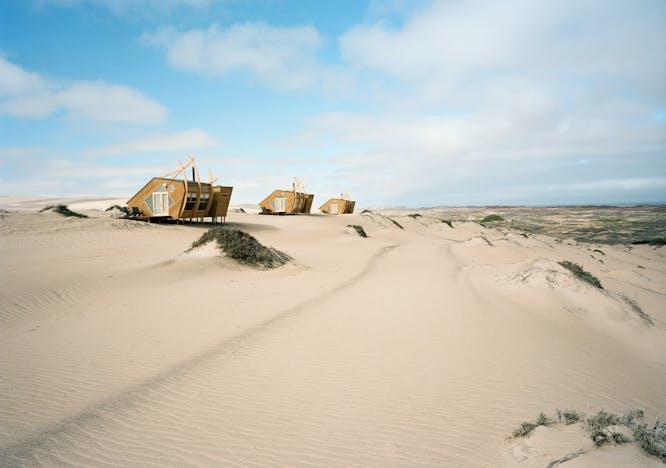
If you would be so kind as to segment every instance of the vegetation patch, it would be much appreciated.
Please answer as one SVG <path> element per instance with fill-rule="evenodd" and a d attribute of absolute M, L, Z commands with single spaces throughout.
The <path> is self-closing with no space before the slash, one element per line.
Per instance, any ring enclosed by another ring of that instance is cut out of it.
<path fill-rule="evenodd" d="M 482 219 L 481 223 L 498 222 L 505 221 L 505 219 L 501 216 L 496 214 L 492 214 L 487 216 Z"/>
<path fill-rule="evenodd" d="M 116 204 L 109 207 L 104 211 L 108 212 L 111 211 L 115 209 L 121 212 L 126 216 L 129 216 L 131 212 L 129 208 L 126 206 L 121 206 Z"/>
<path fill-rule="evenodd" d="M 363 209 L 361 212 L 361 214 L 367 214 L 365 213 L 372 214 L 372 211 L 367 209 Z"/>
<path fill-rule="evenodd" d="M 598 278 L 586 271 L 579 265 L 575 263 L 566 260 L 557 263 L 573 273 L 575 277 L 599 289 L 604 289 L 600 282 Z"/>
<path fill-rule="evenodd" d="M 634 241 L 631 243 L 634 245 L 646 245 L 644 244 L 659 246 L 666 245 L 666 237 L 657 237 L 653 238 Z"/>
<path fill-rule="evenodd" d="M 559 422 L 563 422 L 567 425 L 574 424 L 578 422 L 582 419 L 584 415 L 574 410 L 570 410 L 566 409 L 562 411 L 558 409 L 556 411 L 556 417 Z"/>
<path fill-rule="evenodd" d="M 594 249 L 593 252 L 594 254 L 594 252 L 599 253 L 605 256 L 605 253 L 599 249 Z"/>
<path fill-rule="evenodd" d="M 529 421 L 523 422 L 521 424 L 518 428 L 513 431 L 513 438 L 521 437 L 525 437 L 531 435 L 536 428 L 540 426 L 548 426 L 553 425 L 554 421 L 548 418 L 544 413 L 540 413 L 537 418 L 534 422 Z"/>
<path fill-rule="evenodd" d="M 353 228 L 361 238 L 367 238 L 368 237 L 362 226 L 358 225 L 347 225 L 347 227 Z"/>
<path fill-rule="evenodd" d="M 439 220 L 443 223 L 447 224 L 450 228 L 453 228 L 452 220 L 444 219 Z"/>
<path fill-rule="evenodd" d="M 414 219 L 422 217 L 422 215 L 417 213 L 412 213 L 414 214 L 408 214 L 408 216 Z"/>
<path fill-rule="evenodd" d="M 620 297 L 632 310 L 635 313 L 644 321 L 649 325 L 654 325 L 654 322 L 650 316 L 644 311 L 642 309 L 634 300 L 624 295 L 619 294 Z"/>
<path fill-rule="evenodd" d="M 636 409 L 632 409 L 625 413 L 615 414 L 602 410 L 597 413 L 587 417 L 582 413 L 572 410 L 556 411 L 556 417 L 553 421 L 542 412 L 534 422 L 523 422 L 520 427 L 513 431 L 513 437 L 527 437 L 539 426 L 547 426 L 557 423 L 574 424 L 582 422 L 585 431 L 588 437 L 599 447 L 609 444 L 623 444 L 632 442 L 631 438 L 619 431 L 618 427 L 624 427 L 632 433 L 634 442 L 642 448 L 647 454 L 658 457 L 662 462 L 666 463 L 666 424 L 658 419 L 654 425 L 650 426 L 644 422 L 644 411 Z M 583 454 L 583 450 L 552 462 L 549 466 L 555 466 Z"/>
<path fill-rule="evenodd" d="M 228 229 L 221 227 L 216 227 L 205 232 L 200 238 L 193 242 L 191 247 L 187 250 L 188 252 L 209 242 L 215 241 L 217 245 L 227 256 L 241 263 L 253 266 L 261 266 L 267 268 L 273 268 L 281 266 L 291 260 L 290 256 L 276 249 L 264 246 L 251 235 L 245 232 L 235 229 Z"/>
<path fill-rule="evenodd" d="M 75 212 L 71 210 L 65 205 L 60 204 L 58 205 L 51 205 L 44 208 L 40 210 L 40 212 L 51 211 L 67 217 L 88 218 L 88 216 L 80 213 Z"/>
<path fill-rule="evenodd" d="M 393 223 L 396 226 L 400 229 L 404 229 L 404 227 L 399 223 L 397 221 L 390 217 L 387 217 L 387 219 Z"/>

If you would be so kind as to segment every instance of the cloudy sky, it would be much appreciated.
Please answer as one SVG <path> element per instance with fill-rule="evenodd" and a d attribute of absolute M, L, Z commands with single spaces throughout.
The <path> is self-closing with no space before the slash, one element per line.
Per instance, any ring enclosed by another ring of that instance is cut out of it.
<path fill-rule="evenodd" d="M 360 206 L 510 204 L 633 203 L 666 201 L 666 1 L 638 0 L 368 1 L 352 0 L 329 2 L 272 0 L 5 0 L 0 3 L 0 195 L 132 195 L 149 177 L 169 172 L 190 154 L 196 155 L 203 174 L 210 168 L 222 184 L 235 186 L 233 202 L 257 202 L 275 188 L 289 187 L 295 175 L 320 199 L 343 192 L 354 196 Z"/>

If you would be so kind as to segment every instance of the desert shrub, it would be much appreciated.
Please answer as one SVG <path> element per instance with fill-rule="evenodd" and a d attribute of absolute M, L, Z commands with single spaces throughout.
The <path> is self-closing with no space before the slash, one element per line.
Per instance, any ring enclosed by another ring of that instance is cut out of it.
<path fill-rule="evenodd" d="M 599 249 L 594 249 L 593 252 L 596 252 L 601 254 L 605 256 L 605 253 Z"/>
<path fill-rule="evenodd" d="M 362 226 L 358 225 L 347 225 L 347 227 L 353 228 L 357 233 L 360 237 L 366 238 L 368 237 Z"/>
<path fill-rule="evenodd" d="M 116 209 L 121 212 L 125 214 L 125 215 L 129 215 L 131 211 L 130 210 L 127 206 L 121 206 L 116 204 L 109 207 L 104 211 L 108 212 L 111 211 L 114 209 Z"/>
<path fill-rule="evenodd" d="M 666 245 L 666 237 L 656 237 L 654 238 L 653 238 L 638 240 L 631 242 L 632 244 L 637 245 L 641 245 L 645 244 L 650 245 L 658 245 L 656 246 Z"/>
<path fill-rule="evenodd" d="M 361 212 L 361 214 L 367 214 L 365 213 L 372 214 L 372 211 L 367 209 L 363 209 Z"/>
<path fill-rule="evenodd" d="M 422 215 L 417 213 L 412 213 L 414 214 L 408 214 L 408 216 L 414 219 L 422 217 Z"/>
<path fill-rule="evenodd" d="M 522 422 L 518 428 L 513 431 L 513 437 L 525 437 L 530 435 L 537 427 L 542 426 L 547 426 L 552 425 L 554 421 L 547 417 L 544 413 L 540 413 L 534 422 Z"/>
<path fill-rule="evenodd" d="M 453 228 L 453 225 L 451 220 L 443 219 L 439 220 L 443 223 L 447 224 L 450 228 Z"/>
<path fill-rule="evenodd" d="M 404 227 L 399 223 L 397 221 L 390 217 L 387 217 L 387 219 L 393 223 L 396 226 L 400 229 L 404 229 Z"/>
<path fill-rule="evenodd" d="M 40 210 L 40 212 L 52 211 L 66 217 L 88 218 L 88 216 L 80 213 L 75 212 L 71 210 L 65 205 L 60 204 L 58 205 L 54 205 L 48 206 Z"/>
<path fill-rule="evenodd" d="M 504 218 L 501 216 L 496 214 L 492 214 L 487 216 L 482 219 L 481 223 L 493 222 L 497 222 L 504 221 Z"/>
<path fill-rule="evenodd" d="M 574 410 L 570 410 L 566 409 L 562 411 L 556 409 L 556 414 L 558 421 L 564 422 L 567 425 L 574 424 L 580 421 L 583 416 L 582 414 Z"/>
<path fill-rule="evenodd" d="M 586 271 L 579 265 L 575 263 L 566 260 L 557 263 L 573 273 L 575 277 L 599 289 L 604 289 L 600 282 L 598 278 Z"/>
<path fill-rule="evenodd" d="M 619 296 L 632 310 L 636 314 L 649 325 L 654 325 L 654 321 L 652 319 L 649 314 L 648 314 L 632 299 L 624 295 L 620 294 Z"/>
<path fill-rule="evenodd" d="M 638 424 L 634 429 L 633 435 L 636 442 L 646 453 L 659 457 L 662 462 L 666 463 L 666 423 L 662 423 L 658 419 L 652 429 L 645 424 Z"/>
<path fill-rule="evenodd" d="M 291 258 L 286 254 L 276 249 L 264 246 L 251 235 L 242 231 L 235 229 L 228 229 L 221 227 L 216 227 L 207 231 L 198 239 L 192 243 L 192 245 L 188 251 L 212 241 L 216 242 L 218 247 L 229 257 L 242 263 L 255 266 L 262 266 L 268 268 L 272 268 L 280 266 L 288 262 Z"/>

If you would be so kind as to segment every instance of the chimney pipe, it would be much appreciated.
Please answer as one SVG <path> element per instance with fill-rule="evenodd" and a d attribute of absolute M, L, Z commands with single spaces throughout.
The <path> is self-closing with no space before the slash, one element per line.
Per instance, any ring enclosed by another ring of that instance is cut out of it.
<path fill-rule="evenodd" d="M 192 169 L 192 181 L 195 182 L 196 182 L 195 175 L 195 169 L 194 167 L 190 168 Z"/>

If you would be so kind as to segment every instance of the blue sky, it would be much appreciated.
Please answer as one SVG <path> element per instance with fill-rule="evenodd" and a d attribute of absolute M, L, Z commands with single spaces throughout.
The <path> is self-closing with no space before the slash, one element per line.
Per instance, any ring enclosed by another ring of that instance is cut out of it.
<path fill-rule="evenodd" d="M 359 206 L 417 206 L 491 204 L 629 203 L 666 201 L 666 3 L 661 0 L 617 1 L 375 1 L 298 2 L 274 0 L 134 0 L 6 0 L 0 4 L 0 195 L 132 195 L 149 177 L 173 170 L 177 161 L 194 154 L 203 173 L 210 168 L 222 184 L 234 185 L 234 203 L 257 202 L 274 188 L 289 187 L 295 175 L 321 200 L 343 192 L 358 200 Z"/>

